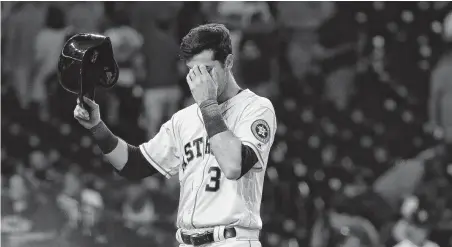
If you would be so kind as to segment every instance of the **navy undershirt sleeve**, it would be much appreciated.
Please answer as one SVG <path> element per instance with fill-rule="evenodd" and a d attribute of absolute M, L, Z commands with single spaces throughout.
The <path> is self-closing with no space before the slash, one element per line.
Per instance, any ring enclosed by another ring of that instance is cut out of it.
<path fill-rule="evenodd" d="M 253 168 L 254 166 L 258 161 L 257 155 L 256 154 L 252 148 L 248 146 L 242 144 L 241 149 L 241 155 L 242 159 L 241 166 L 241 174 L 239 178 L 240 178 Z"/>
<path fill-rule="evenodd" d="M 128 144 L 128 158 L 127 162 L 121 171 L 117 171 L 119 175 L 126 178 L 130 180 L 137 180 L 145 178 L 153 175 L 158 172 L 155 168 L 150 165 L 143 155 L 138 147 Z"/>

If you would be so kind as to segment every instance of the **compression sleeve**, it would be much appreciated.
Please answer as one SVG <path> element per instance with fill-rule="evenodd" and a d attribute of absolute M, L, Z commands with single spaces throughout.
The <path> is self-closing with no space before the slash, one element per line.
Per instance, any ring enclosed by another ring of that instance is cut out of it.
<path fill-rule="evenodd" d="M 90 129 L 90 131 L 96 143 L 104 154 L 107 154 L 113 151 L 116 147 L 118 145 L 119 139 L 117 136 L 112 133 L 103 121 L 101 121 L 95 126 Z"/>
<path fill-rule="evenodd" d="M 205 126 L 207 132 L 209 137 L 210 138 L 217 134 L 228 130 L 228 129 L 221 116 L 221 113 L 220 108 L 216 100 L 207 100 L 203 102 L 202 102 L 199 107 L 200 107 L 201 113 L 202 114 Z"/>
<path fill-rule="evenodd" d="M 128 151 L 127 161 L 123 168 L 119 170 L 115 168 L 115 171 L 120 175 L 128 179 L 133 180 L 141 179 L 155 174 L 157 170 L 151 166 L 149 166 L 147 161 L 143 155 L 139 148 L 129 144 L 127 144 L 127 153 Z M 96 143 L 104 154 L 108 154 L 114 150 L 118 146 L 119 138 L 110 131 L 103 121 L 98 124 L 89 130 L 90 131 Z"/>
<path fill-rule="evenodd" d="M 258 158 L 256 154 L 252 148 L 246 145 L 241 144 L 241 155 L 242 159 L 241 166 L 241 173 L 239 179 L 249 171 L 253 168 L 254 165 L 258 162 Z"/>
<path fill-rule="evenodd" d="M 119 171 L 117 170 L 118 174 L 128 179 L 133 180 L 137 180 L 154 175 L 158 171 L 154 167 L 149 165 L 147 161 L 138 147 L 128 144 L 128 159 L 124 167 Z"/>

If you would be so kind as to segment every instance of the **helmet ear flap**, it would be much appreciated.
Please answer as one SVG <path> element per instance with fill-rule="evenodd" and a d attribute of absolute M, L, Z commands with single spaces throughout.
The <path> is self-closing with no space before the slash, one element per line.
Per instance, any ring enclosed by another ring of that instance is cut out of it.
<path fill-rule="evenodd" d="M 116 61 L 114 57 L 112 45 L 110 39 L 107 37 L 105 42 L 100 46 L 98 50 L 99 54 L 98 62 L 100 71 L 103 71 L 102 76 L 99 81 L 99 86 L 106 88 L 110 88 L 115 85 L 118 79 L 119 75 L 119 69 Z"/>

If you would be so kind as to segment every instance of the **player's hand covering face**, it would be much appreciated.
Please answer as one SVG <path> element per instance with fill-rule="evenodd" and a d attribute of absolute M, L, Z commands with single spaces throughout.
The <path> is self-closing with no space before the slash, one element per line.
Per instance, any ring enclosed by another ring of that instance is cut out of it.
<path fill-rule="evenodd" d="M 217 89 L 216 95 L 217 97 L 221 95 L 225 88 L 227 79 L 227 75 L 229 71 L 232 66 L 232 64 L 228 67 L 227 65 L 222 63 L 214 58 L 214 52 L 211 50 L 205 50 L 200 53 L 194 56 L 185 63 L 190 70 L 186 78 L 189 85 L 194 83 L 193 80 L 196 79 L 196 73 L 195 75 L 196 70 L 192 72 L 193 69 L 195 69 L 195 66 L 203 65 L 213 81 L 216 83 Z M 195 97 L 196 102 L 200 103 Z M 191 89 L 192 93 L 193 95 L 193 91 Z"/>
<path fill-rule="evenodd" d="M 215 68 L 209 67 L 211 69 L 211 73 L 208 72 L 208 68 L 204 65 L 194 65 L 190 70 L 186 78 L 188 84 L 190 88 L 192 94 L 195 101 L 199 104 L 207 100 L 217 100 L 218 87 L 218 83 L 212 78 L 211 74 L 215 74 Z"/>

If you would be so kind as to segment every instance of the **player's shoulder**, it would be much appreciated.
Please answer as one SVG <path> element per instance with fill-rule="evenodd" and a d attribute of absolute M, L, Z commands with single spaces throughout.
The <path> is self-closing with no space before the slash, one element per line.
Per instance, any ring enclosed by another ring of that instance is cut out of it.
<path fill-rule="evenodd" d="M 248 104 L 247 108 L 251 109 L 249 110 L 265 109 L 265 108 L 270 110 L 273 112 L 275 112 L 272 102 L 267 98 L 256 94 L 250 90 L 246 90 L 248 91 L 250 95 Z"/>
<path fill-rule="evenodd" d="M 172 119 L 175 122 L 179 122 L 183 120 L 190 119 L 194 116 L 196 116 L 193 114 L 196 114 L 198 109 L 198 105 L 195 103 L 193 104 L 181 109 L 180 110 L 173 114 Z"/>

